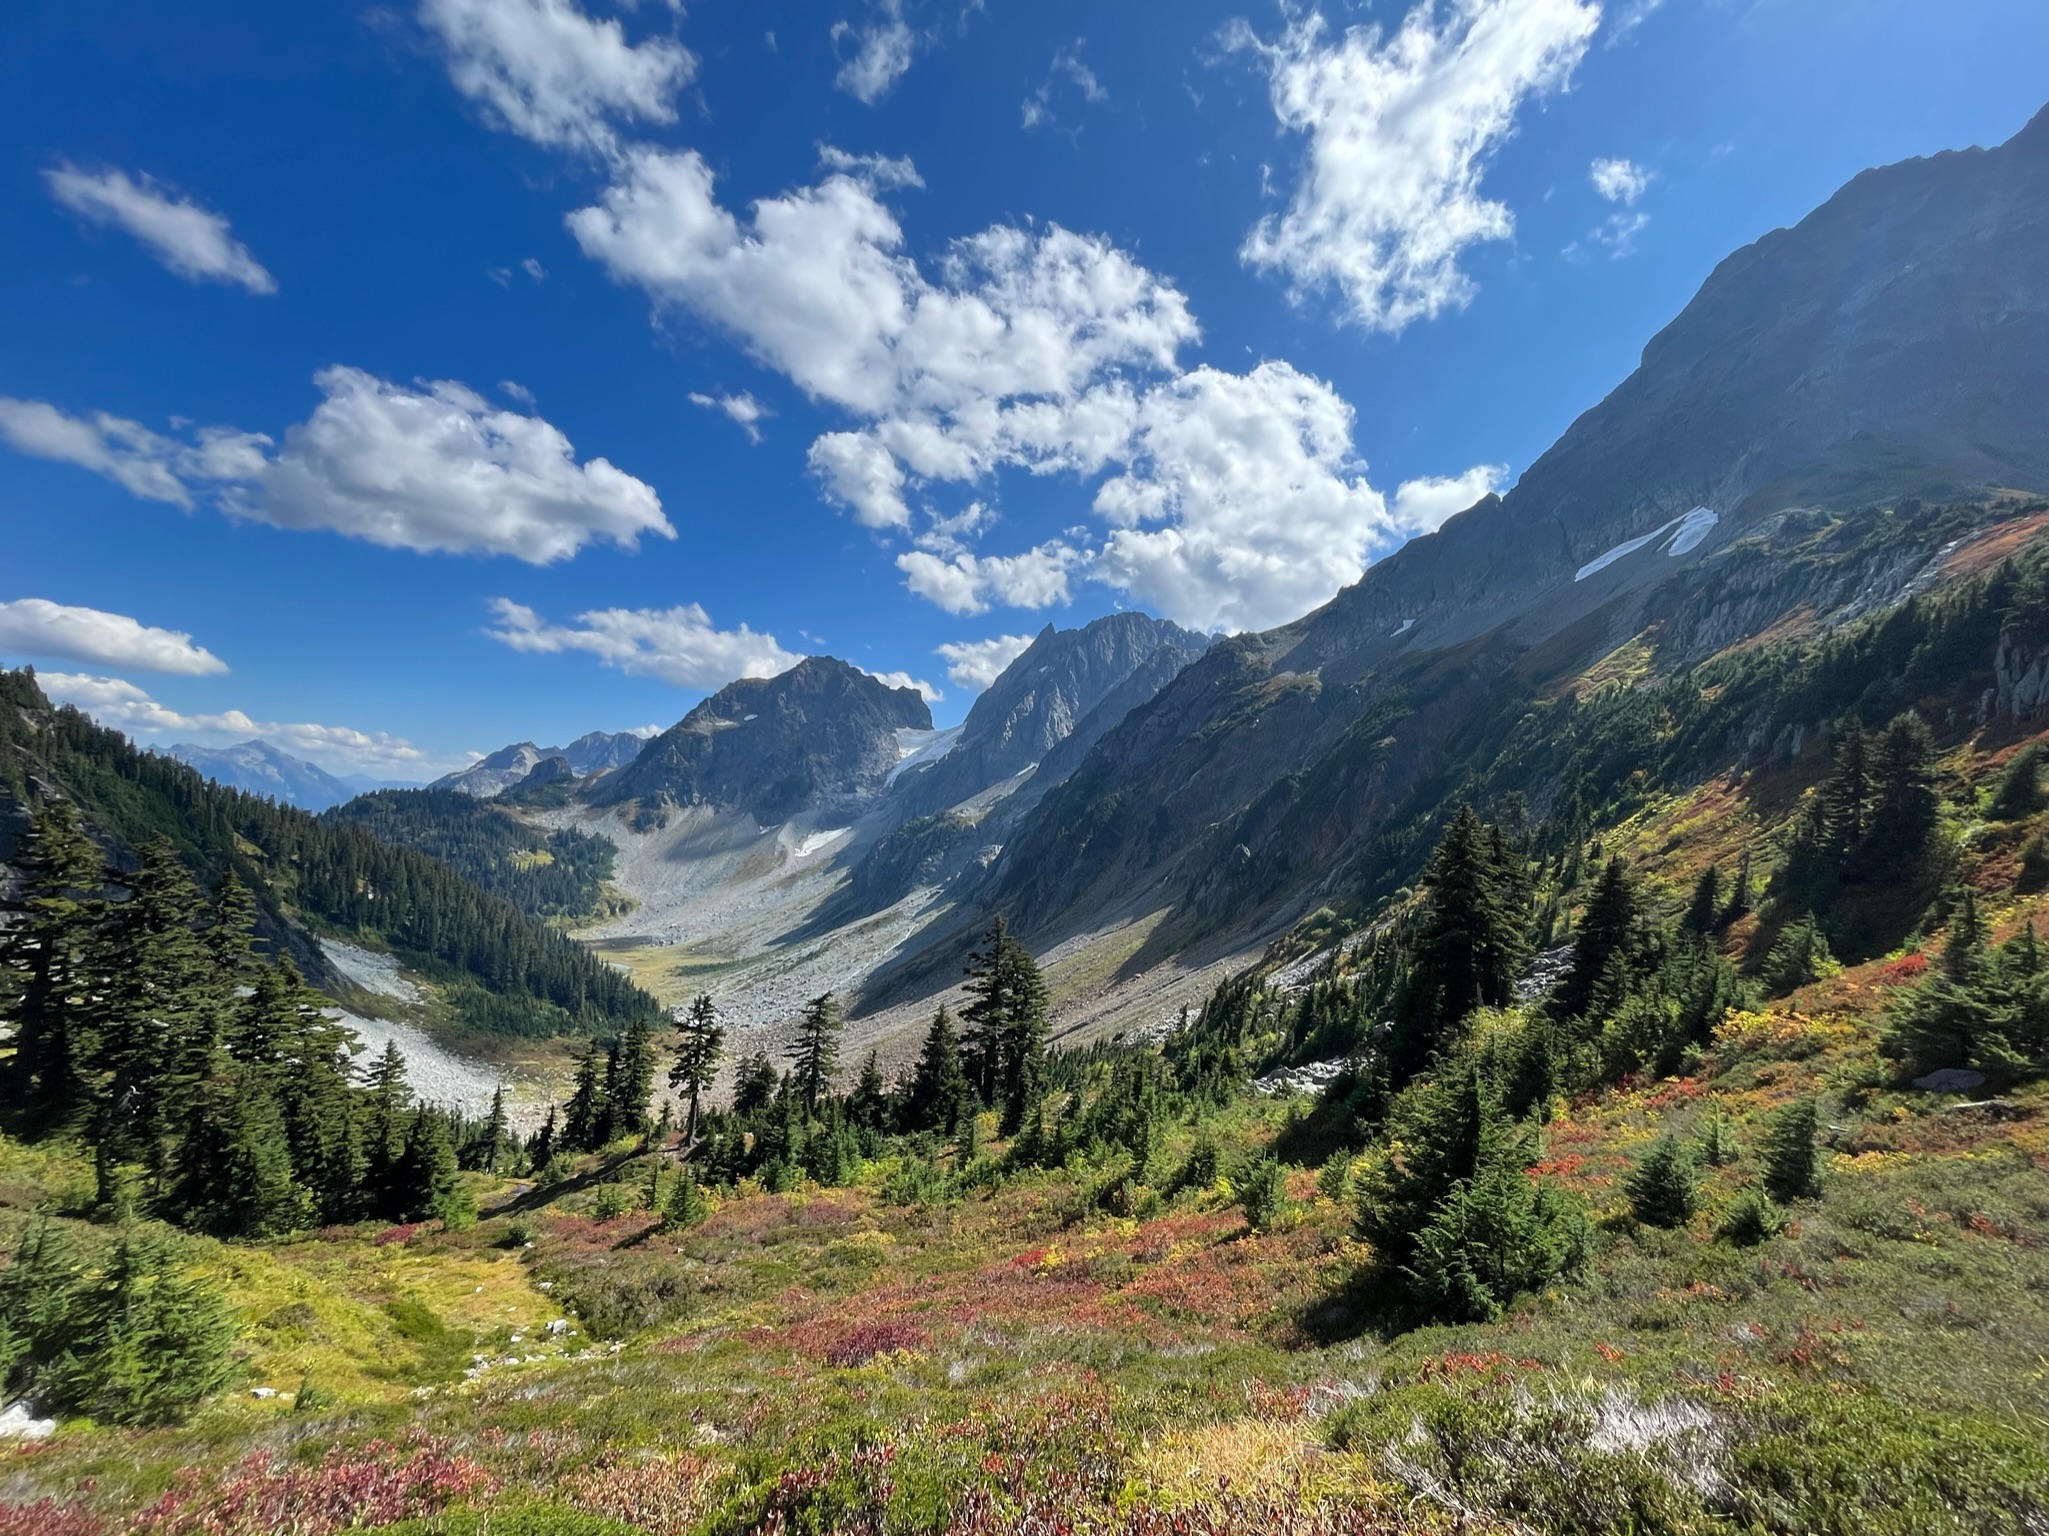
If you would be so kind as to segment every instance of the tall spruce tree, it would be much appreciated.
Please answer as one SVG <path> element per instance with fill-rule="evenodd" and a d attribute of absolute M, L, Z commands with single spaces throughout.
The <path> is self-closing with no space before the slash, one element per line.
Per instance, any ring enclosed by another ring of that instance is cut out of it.
<path fill-rule="evenodd" d="M 94 944 L 103 917 L 101 858 L 70 803 L 52 800 L 35 809 L 16 856 L 24 877 L 20 896 L 9 905 L 17 920 L 0 930 L 0 966 L 15 978 L 5 1012 L 14 1034 L 14 1050 L 8 1070 L 9 1097 L 38 1126 L 51 1129 L 70 1125 L 85 1113 L 89 1099 L 88 1072 L 96 1047 L 87 1022 L 87 995 L 94 969 Z"/>
<path fill-rule="evenodd" d="M 796 1040 L 792 1050 L 792 1077 L 807 1111 L 815 1113 L 821 1100 L 830 1093 L 838 1062 L 839 1039 L 844 1025 L 843 1015 L 833 994 L 829 992 L 812 999 L 806 1004 L 799 1021 Z"/>
<path fill-rule="evenodd" d="M 672 1089 L 684 1096 L 688 1108 L 683 1140 L 687 1146 L 695 1141 L 699 1124 L 701 1095 L 711 1086 L 724 1050 L 725 1031 L 710 994 L 698 994 L 678 1024 L 679 1036 L 668 1080 Z"/>
<path fill-rule="evenodd" d="M 1515 979 L 1527 954 L 1528 883 L 1519 854 L 1512 854 L 1501 838 L 1484 827 L 1470 805 L 1460 805 L 1422 877 L 1427 899 L 1414 944 L 1418 990 L 1427 1014 L 1429 1044 L 1477 1008 L 1508 1006 L 1513 1000 Z M 1405 1065 L 1412 1070 L 1427 1047 L 1420 1042 Z"/>
<path fill-rule="evenodd" d="M 610 1122 L 610 1112 L 605 1096 L 606 1054 L 594 1039 L 588 1043 L 577 1065 L 572 1093 L 564 1108 L 563 1139 L 568 1147 L 577 1150 L 593 1150 L 603 1145 Z"/>
<path fill-rule="evenodd" d="M 1553 997 L 1554 1014 L 1564 1020 L 1589 1015 L 1612 961 L 1627 967 L 1639 917 L 1637 898 L 1624 861 L 1618 856 L 1609 859 L 1589 898 L 1577 928 L 1572 963 Z"/>
<path fill-rule="evenodd" d="M 962 1013 L 966 1033 L 962 1042 L 963 1068 L 980 1100 L 1001 1108 L 1004 1133 L 1013 1134 L 1044 1095 L 1047 990 L 1034 958 L 999 914 L 993 921 L 983 948 L 971 954 L 965 988 L 972 1000 Z"/>
<path fill-rule="evenodd" d="M 948 1011 L 942 1004 L 929 1027 L 907 1090 L 905 1117 L 907 1129 L 943 1131 L 949 1135 L 956 1131 L 970 1094 L 969 1081 L 963 1069 L 959 1046 Z"/>
<path fill-rule="evenodd" d="M 649 1109 L 656 1069 L 651 1023 L 644 1017 L 636 1018 L 608 1051 L 605 1079 L 606 1141 L 630 1135 L 645 1135 L 651 1128 Z"/>

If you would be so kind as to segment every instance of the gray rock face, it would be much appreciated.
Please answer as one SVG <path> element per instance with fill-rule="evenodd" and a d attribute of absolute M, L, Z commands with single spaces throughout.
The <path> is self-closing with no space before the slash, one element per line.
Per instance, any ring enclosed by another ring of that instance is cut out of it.
<path fill-rule="evenodd" d="M 676 725 L 646 745 L 630 764 L 592 784 L 587 798 L 600 805 L 639 801 L 644 807 L 703 805 L 747 811 L 764 823 L 780 822 L 799 812 L 855 805 L 872 800 L 899 759 L 898 730 L 931 731 L 930 709 L 915 689 L 892 687 L 835 658 L 813 656 L 775 678 L 738 680 L 696 706 Z"/>
<path fill-rule="evenodd" d="M 263 741 L 254 740 L 219 749 L 181 743 L 165 748 L 166 754 L 194 768 L 215 782 L 311 811 L 319 811 L 353 798 L 357 788 L 313 764 L 290 755 Z"/>
<path fill-rule="evenodd" d="M 515 743 L 490 754 L 469 767 L 435 781 L 430 787 L 455 789 L 483 798 L 492 798 L 517 785 L 525 784 L 541 764 L 553 761 L 563 762 L 571 776 L 580 778 L 614 769 L 632 761 L 645 744 L 644 739 L 631 733 L 590 732 L 564 747 L 539 747 L 531 742 Z"/>
<path fill-rule="evenodd" d="M 1173 624 L 1137 612 L 1102 617 L 1077 630 L 1059 631 L 1049 624 L 977 699 L 952 750 L 930 766 L 905 773 L 894 791 L 911 816 L 948 808 L 1038 765 L 1033 787 L 1041 789 L 1065 774 L 1045 771 L 1049 756 L 1059 747 L 1069 772 L 1086 749 L 1207 647 L 1207 639 Z"/>
<path fill-rule="evenodd" d="M 1139 902 L 1173 907 L 1176 933 L 1247 922 L 1263 901 L 1308 900 L 1373 854 L 1376 834 L 1517 668 L 1561 677 L 1649 630 L 1666 665 L 1713 653 L 1805 609 L 1822 625 L 1900 598 L 1942 554 L 1940 538 L 1916 524 L 1913 497 L 1991 483 L 2032 490 L 2049 484 L 2049 199 L 2049 115 L 2039 115 L 2008 144 L 1912 161 L 1860 176 L 1793 230 L 1779 231 L 1723 261 L 1682 314 L 1645 348 L 1641 367 L 1568 431 L 1505 498 L 1492 497 L 1381 562 L 1324 608 L 1282 629 L 1219 641 L 1105 736 L 1017 827 L 976 903 L 1043 935 Z M 2027 707 L 2037 698 L 2039 637 L 2017 635 L 2007 648 L 1997 708 Z M 1700 505 L 1718 514 L 1704 541 L 1673 552 L 1665 537 L 1586 572 L 1585 567 Z M 1867 507 L 1883 495 L 1901 509 L 1889 519 L 1786 509 Z"/>

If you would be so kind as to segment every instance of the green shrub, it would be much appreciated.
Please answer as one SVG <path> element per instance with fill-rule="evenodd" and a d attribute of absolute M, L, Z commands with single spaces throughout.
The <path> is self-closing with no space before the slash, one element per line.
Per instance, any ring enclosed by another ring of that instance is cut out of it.
<path fill-rule="evenodd" d="M 1418 1234 L 1414 1263 L 1407 1270 L 1414 1302 L 1431 1319 L 1447 1322 L 1492 1322 L 1518 1296 L 1537 1290 L 1580 1261 L 1585 1247 L 1585 1224 L 1576 1204 L 1548 1183 L 1531 1179 L 1512 1157 L 1491 1160 L 1472 1179 L 1459 1183 Z"/>
<path fill-rule="evenodd" d="M 1813 1097 L 1802 1097 L 1781 1108 L 1767 1123 L 1761 1148 L 1764 1188 L 1769 1197 L 1783 1204 L 1818 1194 L 1818 1160 L 1815 1140 L 1818 1128 L 1818 1108 Z"/>
<path fill-rule="evenodd" d="M 608 1221 L 624 1215 L 636 1208 L 637 1202 L 634 1192 L 625 1184 L 613 1182 L 600 1185 L 595 1193 L 591 1207 L 591 1213 L 598 1221 Z"/>
<path fill-rule="evenodd" d="M 1683 1227 L 1692 1219 L 1698 1204 L 1697 1174 L 1692 1158 L 1670 1134 L 1660 1139 L 1626 1177 L 1625 1186 L 1635 1218 L 1646 1225 L 1669 1229 Z"/>
<path fill-rule="evenodd" d="M 1760 977 L 1770 995 L 1783 995 L 1805 985 L 1838 973 L 1840 969 L 1812 913 L 1807 913 L 1786 927 L 1766 957 Z"/>
<path fill-rule="evenodd" d="M 1987 813 L 1991 819 L 2001 821 L 2021 820 L 2043 807 L 2045 799 L 2042 783 L 2045 754 L 2042 744 L 2038 742 L 2023 747 L 2010 761 L 1993 793 Z"/>
<path fill-rule="evenodd" d="M 1256 1233 L 1268 1232 L 1278 1222 L 1286 1206 L 1284 1173 L 1280 1164 L 1269 1155 L 1253 1160 L 1241 1175 L 1237 1189 L 1239 1203 L 1245 1214 L 1248 1226 Z"/>
<path fill-rule="evenodd" d="M 644 1536 L 639 1527 L 551 1504 L 532 1504 L 484 1509 L 462 1509 L 374 1528 L 363 1536 Z"/>
<path fill-rule="evenodd" d="M 1717 1228 L 1718 1235 L 1739 1246 L 1750 1247 L 1756 1246 L 1777 1235 L 1785 1226 L 1785 1216 L 1762 1191 L 1753 1188 L 1742 1192 L 1727 1210 Z"/>

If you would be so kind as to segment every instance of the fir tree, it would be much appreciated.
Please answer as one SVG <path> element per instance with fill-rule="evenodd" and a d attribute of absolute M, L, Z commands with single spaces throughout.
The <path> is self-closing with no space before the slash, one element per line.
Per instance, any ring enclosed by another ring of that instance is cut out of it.
<path fill-rule="evenodd" d="M 1834 753 L 1833 770 L 1814 801 L 1815 842 L 1825 856 L 1835 861 L 1847 858 L 1862 846 L 1873 798 L 1868 759 L 1868 739 L 1860 723 L 1852 718 L 1839 731 Z"/>
<path fill-rule="evenodd" d="M 701 994 L 694 999 L 678 1025 L 679 1037 L 669 1077 L 670 1088 L 684 1096 L 688 1107 L 683 1139 L 686 1147 L 696 1140 L 700 1114 L 700 1095 L 712 1085 L 723 1052 L 725 1032 L 710 994 Z"/>
<path fill-rule="evenodd" d="M 972 1000 L 961 1015 L 966 1030 L 961 1045 L 963 1070 L 980 1101 L 1002 1108 L 1005 1133 L 1014 1133 L 1044 1091 L 1046 992 L 1042 976 L 1028 949 L 1011 932 L 1000 914 L 993 921 L 983 948 L 970 955 L 965 988 Z"/>
<path fill-rule="evenodd" d="M 545 1170 L 552 1159 L 556 1149 L 557 1129 L 555 1105 L 551 1104 L 547 1108 L 543 1123 L 529 1143 L 527 1150 L 528 1162 L 537 1177 Z"/>
<path fill-rule="evenodd" d="M 1721 904 L 1720 873 L 1718 866 L 1711 864 L 1699 876 L 1681 924 L 1683 931 L 1703 939 L 1713 934 L 1719 926 L 1722 908 Z"/>
<path fill-rule="evenodd" d="M 481 1137 L 482 1151 L 479 1163 L 484 1172 L 495 1174 L 498 1170 L 500 1159 L 508 1149 L 510 1140 L 504 1100 L 504 1090 L 501 1083 L 495 1087 L 486 1123 Z"/>
<path fill-rule="evenodd" d="M 453 1226 L 475 1212 L 460 1184 L 457 1159 L 443 1114 L 424 1105 L 414 1115 L 395 1175 L 396 1214 L 405 1221 L 440 1219 Z"/>
<path fill-rule="evenodd" d="M 310 1213 L 311 1200 L 296 1178 L 284 1119 L 273 1096 L 262 1082 L 245 1078 L 233 1087 L 225 1152 L 221 1162 L 219 1183 L 209 1211 L 209 1225 L 225 1237 L 260 1238 L 280 1236 L 303 1226 Z"/>
<path fill-rule="evenodd" d="M 872 1049 L 865 1058 L 854 1088 L 847 1101 L 847 1115 L 854 1124 L 870 1130 L 885 1129 L 889 1111 L 888 1091 L 880 1070 L 878 1053 Z"/>
<path fill-rule="evenodd" d="M 1489 1157 L 1471 1179 L 1461 1181 L 1434 1210 L 1415 1241 L 1415 1260 L 1405 1271 L 1413 1301 L 1425 1315 L 1443 1322 L 1494 1321 L 1516 1297 L 1539 1289 L 1577 1262 L 1584 1247 L 1584 1221 L 1575 1205 L 1546 1181 L 1529 1179 L 1515 1158 L 1497 1154 Z"/>
<path fill-rule="evenodd" d="M 144 1426 L 178 1423 L 230 1381 L 236 1368 L 231 1352 L 235 1337 L 233 1314 L 220 1294 L 206 1283 L 186 1276 L 172 1250 L 163 1244 L 123 1237 L 102 1277 L 77 1296 L 67 1332 L 75 1341 L 37 1382 L 37 1394 L 52 1407 L 111 1423 Z"/>
<path fill-rule="evenodd" d="M 1739 857 L 1737 872 L 1732 884 L 1728 900 L 1722 910 L 1719 921 L 1720 926 L 1726 927 L 1750 912 L 1753 905 L 1751 854 L 1746 849 Z"/>
<path fill-rule="evenodd" d="M 576 1150 L 593 1150 L 603 1145 L 610 1122 L 610 1112 L 605 1095 L 606 1058 L 597 1041 L 590 1041 L 578 1062 L 572 1093 L 565 1107 L 562 1137 L 567 1146 Z"/>
<path fill-rule="evenodd" d="M 0 930 L 0 968 L 15 977 L 15 995 L 5 1010 L 15 1038 L 8 1080 L 10 1101 L 28 1111 L 34 1123 L 51 1128 L 67 1127 L 85 1112 L 88 1100 L 88 1068 L 95 1042 L 84 1024 L 95 937 L 104 908 L 97 895 L 103 877 L 100 857 L 69 802 L 53 801 L 36 808 L 16 856 L 24 878 L 20 897 L 10 905 L 18 920 Z"/>
<path fill-rule="evenodd" d="M 710 1215 L 710 1208 L 703 1191 L 697 1183 L 690 1166 L 685 1164 L 662 1212 L 662 1225 L 665 1230 L 687 1229 L 702 1224 Z"/>
<path fill-rule="evenodd" d="M 607 1142 L 631 1135 L 646 1135 L 651 1125 L 648 1112 L 655 1076 L 655 1062 L 651 1025 L 645 1017 L 636 1018 L 608 1050 L 604 1084 L 605 1130 L 601 1140 Z"/>
<path fill-rule="evenodd" d="M 1639 913 L 1636 896 L 1623 861 L 1618 855 L 1608 861 L 1585 907 L 1576 934 L 1572 964 L 1554 996 L 1554 1008 L 1559 1018 L 1597 1016 L 1592 1007 L 1603 977 L 1614 960 L 1627 968 Z"/>
<path fill-rule="evenodd" d="M 1783 1107 L 1768 1121 L 1760 1150 L 1765 1191 L 1781 1205 L 1818 1193 L 1818 1162 L 1816 1146 L 1819 1110 L 1813 1097 L 1802 1097 Z"/>
<path fill-rule="evenodd" d="M 967 1073 L 961 1069 L 961 1048 L 945 1004 L 940 1005 L 926 1033 L 904 1102 L 904 1126 L 910 1130 L 941 1130 L 951 1136 L 961 1123 L 961 1111 L 967 1102 Z"/>
<path fill-rule="evenodd" d="M 812 999 L 803 1009 L 792 1054 L 792 1076 L 807 1111 L 815 1113 L 822 1098 L 829 1094 L 838 1063 L 839 1038 L 845 1021 L 833 995 L 829 992 Z"/>
<path fill-rule="evenodd" d="M 1785 928 L 1766 957 L 1759 977 L 1772 995 L 1782 995 L 1836 973 L 1840 969 L 1812 913 L 1806 913 Z"/>
<path fill-rule="evenodd" d="M 1422 879 L 1428 895 L 1415 947 L 1419 989 L 1429 1011 L 1428 1040 L 1432 1042 L 1478 1007 L 1504 1007 L 1513 1001 L 1515 979 L 1527 954 L 1528 902 L 1526 877 L 1519 880 L 1512 866 L 1520 866 L 1497 836 L 1491 837 L 1469 805 L 1459 806 Z M 1420 1048 L 1410 1050 L 1407 1068 L 1419 1065 Z"/>
<path fill-rule="evenodd" d="M 1938 825 L 1940 804 L 1934 785 L 1936 750 L 1932 734 L 1916 714 L 1908 712 L 1895 718 L 1880 737 L 1873 755 L 1873 806 L 1857 872 L 1868 883 L 1916 883 L 1927 863 L 1929 846 Z"/>
<path fill-rule="evenodd" d="M 734 1113 L 743 1116 L 756 1114 L 768 1107 L 777 1095 L 780 1077 L 765 1050 L 756 1052 L 742 1061 L 736 1075 L 733 1104 Z"/>
<path fill-rule="evenodd" d="M 397 1168 L 409 1126 L 407 1117 L 413 1101 L 404 1059 L 395 1042 L 391 1040 L 366 1077 L 363 1133 L 364 1177 L 364 1205 L 379 1215 L 394 1214 L 398 1205 Z"/>
<path fill-rule="evenodd" d="M 1647 1225 L 1664 1228 L 1683 1228 L 1692 1218 L 1698 1206 L 1698 1180 L 1693 1160 L 1672 1136 L 1666 1135 L 1637 1163 L 1624 1182 L 1635 1219 Z"/>
<path fill-rule="evenodd" d="M 2049 802 L 2043 791 L 2043 767 L 2048 754 L 2040 741 L 2027 744 L 2011 758 L 1992 795 L 1987 813 L 1991 819 L 2004 822 L 2024 820 Z"/>

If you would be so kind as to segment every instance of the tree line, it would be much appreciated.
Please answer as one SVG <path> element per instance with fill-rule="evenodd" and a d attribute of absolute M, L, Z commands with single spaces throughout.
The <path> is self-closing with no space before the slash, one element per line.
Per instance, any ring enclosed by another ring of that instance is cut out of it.
<path fill-rule="evenodd" d="M 258 921 L 273 940 L 286 937 L 289 913 L 386 944 L 439 984 L 444 997 L 472 1027 L 485 1031 L 543 1037 L 613 1030 L 656 1004 L 629 979 L 503 899 L 479 889 L 443 862 L 410 848 L 388 846 L 365 828 L 211 783 L 186 765 L 137 748 L 72 708 L 53 709 L 28 670 L 0 672 L 0 800 L 33 807 L 58 785 L 96 829 L 132 849 L 155 837 L 166 840 L 211 884 L 232 871 L 253 896 Z"/>

